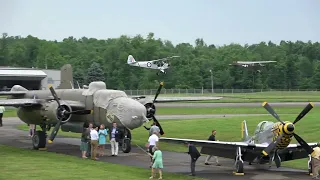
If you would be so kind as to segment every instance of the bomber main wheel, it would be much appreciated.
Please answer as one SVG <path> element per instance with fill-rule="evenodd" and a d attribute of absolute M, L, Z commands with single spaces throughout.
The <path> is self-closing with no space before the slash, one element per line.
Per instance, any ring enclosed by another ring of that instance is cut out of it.
<path fill-rule="evenodd" d="M 46 133 L 43 131 L 36 131 L 33 137 L 32 138 L 33 149 L 38 150 L 40 148 L 45 148 L 46 146 Z"/>
<path fill-rule="evenodd" d="M 131 150 L 131 140 L 129 138 L 125 138 L 124 140 L 123 138 L 123 142 L 121 148 L 124 153 L 129 153 Z"/>
<path fill-rule="evenodd" d="M 236 166 L 236 173 L 243 173 L 243 163 L 241 161 L 237 161 Z"/>

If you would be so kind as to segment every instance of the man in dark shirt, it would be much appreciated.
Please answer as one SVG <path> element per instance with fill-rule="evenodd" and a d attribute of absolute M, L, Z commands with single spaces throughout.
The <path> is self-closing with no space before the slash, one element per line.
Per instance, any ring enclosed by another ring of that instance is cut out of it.
<path fill-rule="evenodd" d="M 194 176 L 195 176 L 195 165 L 197 160 L 201 155 L 197 149 L 193 144 L 187 143 L 185 144 L 187 145 L 189 149 L 187 153 L 190 155 L 191 159 L 191 174 L 189 175 Z"/>
<path fill-rule="evenodd" d="M 209 136 L 208 140 L 211 141 L 216 141 L 215 136 L 216 134 L 216 130 L 212 130 L 212 134 Z M 208 155 L 205 161 L 205 165 L 210 165 L 209 160 L 211 159 L 212 155 Z M 218 157 L 216 156 L 212 156 L 214 157 L 216 161 L 216 165 L 219 166 L 220 166 L 218 159 Z"/>

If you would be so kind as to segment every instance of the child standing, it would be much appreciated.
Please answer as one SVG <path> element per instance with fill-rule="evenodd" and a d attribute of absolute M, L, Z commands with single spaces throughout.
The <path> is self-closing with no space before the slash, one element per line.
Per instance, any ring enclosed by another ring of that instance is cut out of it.
<path fill-rule="evenodd" d="M 154 174 L 155 169 L 158 169 L 159 175 L 160 176 L 159 179 L 162 179 L 162 172 L 163 166 L 162 153 L 157 146 L 154 146 L 153 149 L 154 152 L 153 157 L 152 173 L 152 174 L 150 178 L 151 179 L 153 179 L 155 177 Z"/>

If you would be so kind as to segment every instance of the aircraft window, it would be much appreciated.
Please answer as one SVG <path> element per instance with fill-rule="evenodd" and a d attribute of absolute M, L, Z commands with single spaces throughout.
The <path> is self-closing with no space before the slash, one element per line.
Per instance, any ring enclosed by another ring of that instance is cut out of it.
<path fill-rule="evenodd" d="M 260 131 L 263 131 L 264 129 L 265 123 L 267 122 L 263 122 L 260 126 Z"/>

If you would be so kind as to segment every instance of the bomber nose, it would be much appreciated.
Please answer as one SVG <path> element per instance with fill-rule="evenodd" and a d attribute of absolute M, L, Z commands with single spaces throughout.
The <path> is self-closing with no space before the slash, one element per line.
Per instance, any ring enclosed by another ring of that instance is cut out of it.
<path fill-rule="evenodd" d="M 126 115 L 126 120 L 124 121 L 127 127 L 128 127 L 131 129 L 137 128 L 139 127 L 148 120 L 146 117 L 146 109 L 144 105 L 143 105 L 139 102 L 133 99 L 129 98 L 126 101 Z"/>

